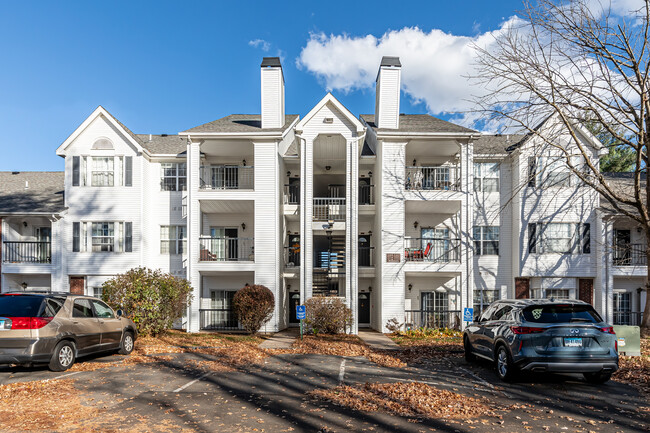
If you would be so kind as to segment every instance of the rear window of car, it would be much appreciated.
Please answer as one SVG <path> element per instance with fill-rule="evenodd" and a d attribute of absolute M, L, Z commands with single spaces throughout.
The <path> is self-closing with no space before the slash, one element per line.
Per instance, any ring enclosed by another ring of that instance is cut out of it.
<path fill-rule="evenodd" d="M 38 317 L 41 312 L 41 308 L 44 298 L 40 296 L 20 295 L 0 295 L 0 317 Z"/>
<path fill-rule="evenodd" d="M 595 323 L 602 322 L 602 319 L 596 311 L 590 305 L 540 305 L 528 307 L 523 310 L 523 316 L 526 321 L 540 323 L 577 323 L 581 322 L 588 323 Z"/>

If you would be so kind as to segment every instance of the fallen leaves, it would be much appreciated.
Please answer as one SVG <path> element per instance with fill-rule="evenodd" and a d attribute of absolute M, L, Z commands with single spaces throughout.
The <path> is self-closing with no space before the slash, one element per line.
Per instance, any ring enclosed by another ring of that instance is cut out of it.
<path fill-rule="evenodd" d="M 416 417 L 457 419 L 484 416 L 498 416 L 494 406 L 486 401 L 445 390 L 438 389 L 426 384 L 413 382 L 409 383 L 396 382 L 398 383 L 368 383 L 352 386 L 340 385 L 332 389 L 311 391 L 309 395 L 322 400 L 330 401 L 337 405 L 359 411 L 388 413 L 394 415 Z"/>
<path fill-rule="evenodd" d="M 646 394 L 650 394 L 650 338 L 641 338 L 641 356 L 637 357 L 627 356 L 623 356 L 619 357 L 619 370 L 613 374 L 613 379 L 619 382 L 626 383 L 634 386 Z"/>
<path fill-rule="evenodd" d="M 362 356 L 379 365 L 384 367 L 395 368 L 406 367 L 406 362 L 393 355 L 398 351 L 381 351 L 372 349 L 362 341 L 359 337 L 351 335 L 321 335 L 317 336 L 305 336 L 303 340 L 297 339 L 293 345 L 293 353 L 310 354 L 319 354 L 339 356 Z"/>

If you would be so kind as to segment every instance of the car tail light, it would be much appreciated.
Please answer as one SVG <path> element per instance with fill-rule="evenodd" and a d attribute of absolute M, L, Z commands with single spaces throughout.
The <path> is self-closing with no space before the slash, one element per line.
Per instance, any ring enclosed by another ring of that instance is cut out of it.
<path fill-rule="evenodd" d="M 53 317 L 8 317 L 11 321 L 11 330 L 26 329 L 39 329 L 45 326 L 52 321 Z"/>
<path fill-rule="evenodd" d="M 606 333 L 615 335 L 615 333 L 614 328 L 610 326 L 611 327 L 606 327 L 598 328 L 600 331 Z"/>
<path fill-rule="evenodd" d="M 619 340 L 615 339 L 615 350 L 618 354 L 618 341 Z"/>
<path fill-rule="evenodd" d="M 517 327 L 510 327 L 513 333 L 518 334 L 527 334 L 540 333 L 546 331 L 546 329 L 544 328 L 530 327 L 519 326 Z"/>

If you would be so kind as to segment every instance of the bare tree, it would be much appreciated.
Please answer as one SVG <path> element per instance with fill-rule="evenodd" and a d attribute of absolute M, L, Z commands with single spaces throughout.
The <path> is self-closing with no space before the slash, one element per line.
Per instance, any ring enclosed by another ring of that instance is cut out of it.
<path fill-rule="evenodd" d="M 650 163 L 647 147 L 650 140 L 649 31 L 650 0 L 639 0 L 639 9 L 625 14 L 613 13 L 610 0 L 539 0 L 534 3 L 525 3 L 520 19 L 515 21 L 490 44 L 478 48 L 476 79 L 486 92 L 476 100 L 485 119 L 537 136 L 547 146 L 557 149 L 574 175 L 597 192 L 618 212 L 637 222 L 645 229 L 647 259 L 650 264 L 650 183 L 645 181 L 646 169 Z M 634 149 L 633 191 L 628 192 L 612 184 L 602 175 L 589 147 L 578 135 L 583 119 L 588 119 L 599 129 L 611 135 L 613 143 Z M 568 132 L 569 142 L 559 140 L 537 128 L 540 121 L 552 117 Z M 641 327 L 650 328 L 650 274 L 646 281 L 646 303 Z"/>

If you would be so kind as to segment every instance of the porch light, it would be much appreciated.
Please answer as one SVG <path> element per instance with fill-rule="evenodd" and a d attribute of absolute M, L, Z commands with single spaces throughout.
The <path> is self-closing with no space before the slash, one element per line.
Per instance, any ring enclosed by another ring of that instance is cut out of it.
<path fill-rule="evenodd" d="M 29 285 L 25 282 L 24 281 L 21 285 L 21 287 L 24 289 L 22 290 L 26 290 L 28 286 Z"/>
<path fill-rule="evenodd" d="M 413 166 L 416 166 L 416 162 L 417 162 L 415 158 L 413 161 Z"/>
<path fill-rule="evenodd" d="M 287 291 L 289 291 L 291 287 L 290 283 L 289 285 L 288 283 L 287 285 L 286 288 L 287 286 Z"/>
<path fill-rule="evenodd" d="M 244 158 L 242 161 L 242 165 L 245 166 L 246 166 L 246 161 Z"/>
<path fill-rule="evenodd" d="M 28 226 L 28 223 L 25 221 L 23 221 L 23 226 L 26 227 Z"/>
<path fill-rule="evenodd" d="M 413 226 L 416 230 L 419 224 L 418 221 L 414 221 Z"/>
<path fill-rule="evenodd" d="M 638 228 L 637 226 L 637 233 L 641 233 L 643 229 L 642 228 L 640 225 Z"/>
<path fill-rule="evenodd" d="M 288 170 L 286 174 L 288 178 L 289 177 L 291 176 L 291 172 L 289 171 Z"/>
<path fill-rule="evenodd" d="M 369 286 L 368 289 L 369 292 L 372 292 L 372 286 Z"/>
<path fill-rule="evenodd" d="M 247 224 L 243 223 L 241 225 L 243 231 L 245 231 L 246 227 L 246 225 Z"/>
<path fill-rule="evenodd" d="M 409 283 L 407 287 L 409 292 L 411 292 L 412 288 L 412 284 Z"/>
<path fill-rule="evenodd" d="M 330 167 L 329 165 L 325 167 L 326 171 L 332 170 L 331 169 L 331 165 Z"/>
<path fill-rule="evenodd" d="M 370 177 L 371 179 L 372 175 L 372 171 L 369 171 L 368 173 L 368 177 Z"/>

